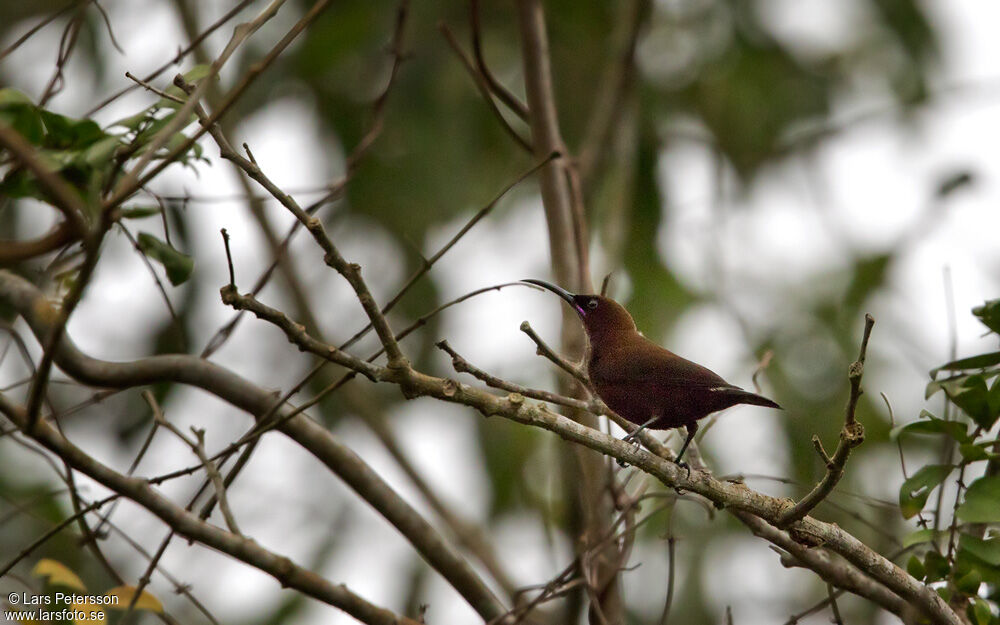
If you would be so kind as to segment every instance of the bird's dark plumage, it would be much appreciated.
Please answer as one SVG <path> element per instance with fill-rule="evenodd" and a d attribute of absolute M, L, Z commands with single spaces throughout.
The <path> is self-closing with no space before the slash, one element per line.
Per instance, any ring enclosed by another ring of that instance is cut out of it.
<path fill-rule="evenodd" d="M 773 401 L 730 384 L 711 370 L 672 353 L 641 335 L 629 313 L 615 301 L 598 295 L 576 295 L 543 281 L 530 279 L 525 281 L 545 288 L 557 294 L 571 305 L 582 320 L 589 340 L 588 373 L 598 395 L 617 414 L 637 425 L 653 429 L 666 429 L 684 426 L 688 429 L 688 437 L 678 457 L 678 462 L 697 428 L 697 421 L 710 414 L 738 404 L 748 404 L 776 408 L 781 407 Z"/>

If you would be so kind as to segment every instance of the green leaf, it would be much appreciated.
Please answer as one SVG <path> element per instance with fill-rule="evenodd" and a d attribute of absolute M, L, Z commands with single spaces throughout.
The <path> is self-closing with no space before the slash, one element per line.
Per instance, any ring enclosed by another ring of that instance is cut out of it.
<path fill-rule="evenodd" d="M 933 541 L 936 537 L 942 533 L 940 530 L 936 531 L 928 528 L 915 531 L 905 536 L 902 541 L 902 546 L 905 548 L 915 545 Z"/>
<path fill-rule="evenodd" d="M 959 446 L 959 450 L 964 461 L 968 463 L 984 460 L 988 460 L 996 456 L 996 454 L 992 454 L 986 451 L 982 446 L 976 444 L 966 443 Z M 991 445 L 993 445 L 992 441 L 985 443 Z"/>
<path fill-rule="evenodd" d="M 939 371 L 959 371 L 985 368 L 1000 364 L 1000 351 L 988 353 L 956 360 L 950 362 L 931 370 L 930 375 L 933 379 Z"/>
<path fill-rule="evenodd" d="M 194 66 L 187 72 L 182 75 L 185 80 L 189 83 L 195 84 L 210 74 L 211 70 L 211 66 L 208 64 L 200 64 Z"/>
<path fill-rule="evenodd" d="M 159 214 L 162 209 L 158 206 L 133 206 L 120 209 L 120 213 L 121 217 L 131 219 L 139 219 L 148 217 Z"/>
<path fill-rule="evenodd" d="M 902 484 L 899 496 L 901 512 L 904 518 L 910 518 L 922 511 L 928 497 L 933 489 L 946 479 L 953 469 L 952 465 L 926 465 Z"/>
<path fill-rule="evenodd" d="M 156 110 L 156 107 L 149 107 L 136 114 L 122 118 L 110 124 L 109 127 L 114 126 L 120 126 L 134 131 L 138 129 L 144 122 L 152 117 Z"/>
<path fill-rule="evenodd" d="M 182 284 L 189 278 L 195 263 L 191 257 L 178 251 L 155 236 L 141 231 L 138 236 L 138 243 L 140 248 L 145 255 L 161 263 L 166 271 L 168 279 L 175 286 Z"/>
<path fill-rule="evenodd" d="M 100 169 L 104 167 L 113 157 L 121 142 L 119 138 L 114 136 L 109 136 L 94 143 L 81 153 L 81 160 L 87 165 Z"/>
<path fill-rule="evenodd" d="M 147 145 L 155 135 L 163 129 L 173 118 L 177 112 L 172 112 L 159 119 L 152 118 L 150 123 L 139 132 L 134 141 L 136 145 L 143 146 L 136 154 L 144 152 Z"/>
<path fill-rule="evenodd" d="M 925 555 L 924 564 L 926 572 L 926 582 L 930 583 L 944 579 L 947 577 L 950 571 L 950 566 L 946 558 L 936 551 L 930 551 Z"/>
<path fill-rule="evenodd" d="M 945 387 L 945 391 L 949 398 L 956 405 L 979 425 L 986 429 L 990 429 L 999 416 L 997 412 L 992 409 L 991 394 L 982 375 L 970 375 L 959 387 Z"/>
<path fill-rule="evenodd" d="M 211 69 L 210 65 L 196 65 L 191 70 L 181 75 L 187 83 L 195 85 L 203 79 L 210 73 Z M 172 84 L 163 92 L 185 101 L 189 95 L 175 85 Z M 162 98 L 157 102 L 156 106 L 160 107 L 178 109 L 183 105 L 169 98 Z"/>
<path fill-rule="evenodd" d="M 987 523 L 1000 522 L 1000 476 L 993 476 L 989 477 L 982 477 L 974 481 L 966 490 L 964 500 L 956 512 L 957 517 L 965 522 L 976 523 Z"/>
<path fill-rule="evenodd" d="M 1000 333 L 1000 299 L 987 300 L 983 305 L 972 309 L 972 313 L 985 325 L 992 331 L 996 333 Z"/>
<path fill-rule="evenodd" d="M 965 534 L 960 534 L 959 539 L 959 547 L 976 558 L 985 562 L 993 566 L 1000 567 L 1000 538 L 983 539 Z"/>
<path fill-rule="evenodd" d="M 923 563 L 916 555 L 911 555 L 911 556 L 907 563 L 906 568 L 907 572 L 913 577 L 922 581 L 927 573 Z"/>
<path fill-rule="evenodd" d="M 955 421 L 946 421 L 935 416 L 926 410 L 922 410 L 920 414 L 920 420 L 898 426 L 891 431 L 890 436 L 895 439 L 904 434 L 945 434 L 958 442 L 963 443 L 971 441 L 965 424 Z"/>
<path fill-rule="evenodd" d="M 20 106 L 26 105 L 29 106 L 35 106 L 33 102 L 27 95 L 13 88 L 4 88 L 0 90 L 0 108 Z"/>
<path fill-rule="evenodd" d="M 41 109 L 40 114 L 46 129 L 46 143 L 48 147 L 60 149 L 83 149 L 107 136 L 94 121 L 87 119 L 78 120 Z"/>
<path fill-rule="evenodd" d="M 977 593 L 982 581 L 982 576 L 977 569 L 973 569 L 956 581 L 956 588 L 963 593 L 967 595 L 974 595 Z"/>
<path fill-rule="evenodd" d="M 0 123 L 6 123 L 19 133 L 30 143 L 34 145 L 40 145 L 44 137 L 44 126 L 38 109 L 29 97 L 15 89 L 5 88 L 0 90 Z"/>
<path fill-rule="evenodd" d="M 973 615 L 975 619 L 976 625 L 990 625 L 992 618 L 992 610 L 988 602 L 979 597 L 975 597 L 973 609 Z"/>
<path fill-rule="evenodd" d="M 962 385 L 972 374 L 966 375 L 958 375 L 942 379 L 929 382 L 925 391 L 925 400 L 942 390 L 948 390 L 952 392 L 956 392 L 960 389 Z M 991 379 L 1000 376 L 1000 368 L 993 368 L 977 374 L 985 380 Z"/>

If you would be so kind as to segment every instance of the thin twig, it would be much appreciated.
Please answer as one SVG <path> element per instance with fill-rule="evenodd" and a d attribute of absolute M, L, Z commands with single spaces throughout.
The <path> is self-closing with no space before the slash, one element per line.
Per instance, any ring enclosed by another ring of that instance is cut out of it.
<path fill-rule="evenodd" d="M 441 340 L 434 345 L 451 356 L 453 368 L 459 372 L 469 373 L 489 386 L 510 392 L 519 394 L 525 397 L 599 414 L 604 406 L 596 402 L 590 402 L 542 390 L 533 389 L 509 382 L 493 376 L 471 364 L 453 349 L 446 340 Z"/>
<path fill-rule="evenodd" d="M 188 46 L 180 51 L 171 59 L 143 78 L 143 82 L 148 83 L 155 79 L 167 69 L 180 63 L 180 61 L 194 50 L 207 38 L 246 7 L 258 0 L 242 0 L 224 14 L 204 31 L 192 40 Z M 137 88 L 137 85 L 129 85 L 105 99 L 87 112 L 84 117 L 91 117 L 98 111 L 121 97 Z"/>
<path fill-rule="evenodd" d="M 232 107 L 250 85 L 277 59 L 299 34 L 325 10 L 331 0 L 317 0 L 306 14 L 296 22 L 275 46 L 258 62 L 252 64 L 242 77 L 239 83 L 228 92 L 219 107 L 213 112 L 208 121 L 213 123 Z M 157 176 L 175 161 L 179 155 L 183 154 L 207 132 L 204 125 L 189 137 L 175 146 L 164 155 L 159 163 L 140 176 L 127 175 L 120 181 L 111 197 L 104 201 L 103 207 L 105 211 L 115 208 Z M 141 173 L 140 162 L 132 168 L 132 172 Z M 242 44 L 242 38 L 231 39 L 230 44 Z M 198 85 L 205 86 L 210 81 L 210 77 L 206 77 Z M 179 111 L 174 120 L 182 119 Z M 190 98 L 188 104 L 195 102 L 197 98 Z M 266 14 L 266 10 L 258 18 Z M 278 3 L 283 0 L 273 0 Z"/>
<path fill-rule="evenodd" d="M 114 191 L 106 206 L 115 206 L 142 186 L 146 181 L 139 182 L 141 174 L 175 133 L 183 129 L 189 122 L 189 118 L 205 93 L 222 68 L 235 52 L 242 45 L 268 21 L 274 17 L 286 0 L 272 0 L 254 19 L 236 26 L 229 41 L 221 53 L 211 64 L 208 72 L 188 98 L 166 125 L 152 137 L 146 150 L 139 159 L 115 186 Z M 172 160 L 175 155 L 171 154 L 167 159 Z"/>
<path fill-rule="evenodd" d="M 311 216 L 322 206 L 342 196 L 358 165 L 380 135 L 384 125 L 386 105 L 405 55 L 402 50 L 405 21 L 408 14 L 408 0 L 404 0 L 397 11 L 397 18 L 390 48 L 392 62 L 388 79 L 383 89 L 372 103 L 371 121 L 368 129 L 346 158 L 345 173 L 340 179 L 318 190 L 324 195 L 305 209 L 306 214 Z M 292 238 L 303 225 L 300 221 L 293 222 L 285 236 L 279 244 L 272 235 L 269 224 L 255 213 L 272 247 L 274 259 L 266 270 L 262 272 L 255 283 L 252 293 L 256 296 L 269 280 L 275 269 L 281 266 L 290 284 L 295 288 L 294 276 L 287 268 L 284 258 Z M 230 337 L 243 316 L 243 312 L 237 312 L 230 321 L 216 332 L 208 342 L 200 357 L 206 358 L 219 349 Z M 248 145 L 243 143 L 250 162 L 255 163 Z M 258 202 L 261 198 L 276 199 L 272 194 L 251 198 Z M 228 144 L 221 127 L 217 129 L 220 138 Z M 241 181 L 245 181 L 246 173 L 236 165 L 241 174 Z M 388 304 L 383 310 L 383 315 L 388 313 Z"/>
<path fill-rule="evenodd" d="M 39 31 L 60 17 L 65 13 L 79 5 L 77 0 L 70 0 L 65 6 L 58 10 L 53 12 L 39 22 L 0 53 L 0 61 L 1 61 L 16 50 Z"/>
<path fill-rule="evenodd" d="M 200 105 L 195 105 L 192 110 L 199 118 L 203 130 L 209 132 L 218 145 L 222 157 L 233 162 L 280 201 L 312 235 L 315 241 L 324 252 L 324 262 L 343 276 L 352 287 L 386 351 L 390 368 L 405 370 L 410 365 L 399 347 L 396 339 L 384 315 L 371 294 L 361 274 L 361 267 L 354 263 L 348 263 L 328 235 L 321 221 L 303 210 L 295 200 L 275 185 L 259 166 L 235 151 L 211 116 L 207 115 Z M 192 89 L 181 76 L 175 78 L 176 85 L 193 96 L 197 88 Z M 234 285 L 224 287 L 224 298 L 237 294 Z M 237 297 L 231 302 L 237 302 L 241 299 Z"/>
<path fill-rule="evenodd" d="M 220 230 L 223 239 L 226 256 L 229 275 L 229 286 L 235 287 L 235 280 L 234 267 L 230 247 L 230 237 L 225 227 Z"/>
<path fill-rule="evenodd" d="M 672 605 L 674 597 L 675 579 L 675 547 L 676 539 L 671 533 L 667 539 L 668 548 L 667 552 L 668 558 L 668 569 L 667 592 L 662 613 L 660 618 L 659 625 L 668 625 L 669 621 L 669 615 Z"/>
<path fill-rule="evenodd" d="M 787 509 L 779 516 L 778 527 L 785 527 L 805 517 L 813 509 L 832 491 L 843 475 L 847 460 L 853 448 L 861 444 L 864 439 L 864 428 L 856 419 L 856 408 L 862 392 L 861 385 L 868 342 L 875 320 L 870 314 L 866 314 L 864 330 L 858 360 L 849 366 L 850 395 L 845 410 L 845 424 L 841 432 L 838 446 L 832 458 L 822 454 L 827 470 L 822 480 L 809 493 L 793 506 Z M 823 449 L 819 444 L 818 451 Z"/>
<path fill-rule="evenodd" d="M 478 71 L 486 81 L 492 93 L 506 105 L 521 119 L 527 121 L 529 116 L 529 112 L 527 106 L 497 80 L 490 70 L 484 56 L 481 45 L 481 26 L 478 0 L 470 0 L 470 15 L 472 46 Z"/>
<path fill-rule="evenodd" d="M 541 356 L 545 357 L 585 386 L 589 388 L 590 382 L 582 366 L 573 363 L 564 358 L 557 353 L 537 334 L 528 321 L 523 321 L 520 326 L 520 330 L 528 336 L 536 345 L 536 353 Z"/>
<path fill-rule="evenodd" d="M 76 522 L 78 518 L 103 506 L 119 498 L 121 495 L 116 493 L 103 499 L 96 501 L 63 520 L 41 536 L 27 545 L 13 558 L 1 567 L 0 565 L 0 578 L 7 574 L 17 564 L 61 531 Z"/>
<path fill-rule="evenodd" d="M 532 144 L 513 128 L 496 105 L 491 94 L 491 90 L 486 78 L 479 72 L 462 49 L 455 36 L 444 22 L 440 22 L 438 27 L 452 49 L 472 78 L 477 88 L 493 114 L 504 129 L 518 145 L 530 154 L 533 150 Z"/>
<path fill-rule="evenodd" d="M 843 619 L 840 613 L 836 598 L 835 590 L 832 584 L 827 583 L 827 590 L 832 616 L 832 622 L 836 625 L 844 625 Z"/>
<path fill-rule="evenodd" d="M 29 389 L 27 402 L 29 435 L 40 419 L 41 409 L 54 359 L 54 355 L 62 339 L 71 315 L 81 300 L 98 262 L 101 243 L 110 224 L 102 216 L 101 220 L 92 234 L 87 235 L 84 239 L 85 258 L 72 286 L 63 300 L 57 316 L 57 321 L 51 332 L 43 342 L 43 355 L 36 372 L 35 379 Z"/>
<path fill-rule="evenodd" d="M 761 393 L 761 387 L 758 381 L 758 377 L 768 368 L 774 355 L 773 350 L 768 349 L 763 355 L 754 370 L 751 380 L 755 390 L 758 394 Z"/>
<path fill-rule="evenodd" d="M 125 77 L 131 80 L 141 87 L 162 98 L 179 104 L 183 105 L 187 102 L 178 96 L 162 90 L 126 71 L 125 73 Z"/>
<path fill-rule="evenodd" d="M 149 405 L 152 411 L 154 421 L 174 434 L 191 449 L 201 462 L 215 489 L 218 500 L 228 528 L 234 535 L 243 536 L 228 505 L 225 486 L 217 467 L 207 455 L 204 445 L 204 430 L 192 427 L 192 432 L 196 438 L 191 439 L 165 417 L 151 391 L 145 390 L 141 395 Z"/>
<path fill-rule="evenodd" d="M 402 298 L 417 281 L 424 275 L 456 244 L 477 224 L 492 212 L 502 198 L 506 196 L 511 190 L 559 155 L 553 153 L 521 174 L 506 186 L 488 203 L 471 217 L 459 230 L 455 235 L 432 255 L 422 263 L 421 267 L 408 279 L 396 294 L 381 309 L 383 314 L 387 314 Z M 340 349 L 347 349 L 353 345 L 371 330 L 373 324 L 369 322 L 366 326 L 356 333 L 349 339 L 339 346 Z"/>

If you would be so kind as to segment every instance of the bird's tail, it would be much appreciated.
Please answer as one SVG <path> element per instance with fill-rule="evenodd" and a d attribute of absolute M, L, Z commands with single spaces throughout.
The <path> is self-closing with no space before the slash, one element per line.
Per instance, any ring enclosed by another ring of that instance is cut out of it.
<path fill-rule="evenodd" d="M 763 396 L 740 389 L 733 389 L 730 393 L 731 396 L 737 399 L 739 403 L 773 408 L 782 409 L 780 405 L 773 401 Z"/>

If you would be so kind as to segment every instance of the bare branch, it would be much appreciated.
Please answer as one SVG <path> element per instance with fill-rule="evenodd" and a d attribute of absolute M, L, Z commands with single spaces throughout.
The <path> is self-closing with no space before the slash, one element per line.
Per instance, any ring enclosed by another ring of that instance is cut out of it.
<path fill-rule="evenodd" d="M 254 19 L 236 26 L 228 43 L 221 53 L 211 64 L 208 72 L 188 99 L 177 111 L 173 117 L 151 140 L 145 152 L 117 184 L 111 198 L 105 206 L 115 206 L 141 186 L 138 179 L 159 150 L 166 145 L 172 136 L 186 125 L 195 108 L 213 80 L 215 80 L 222 68 L 236 50 L 269 20 L 274 17 L 286 0 L 273 0 Z"/>
<path fill-rule="evenodd" d="M 295 588 L 301 592 L 345 611 L 364 623 L 392 625 L 416 625 L 415 621 L 395 614 L 371 603 L 347 589 L 344 584 L 334 584 L 284 557 L 263 548 L 253 540 L 228 532 L 202 521 L 195 515 L 179 507 L 153 489 L 145 480 L 125 476 L 100 463 L 67 440 L 46 422 L 37 424 L 33 437 L 72 466 L 120 495 L 127 497 L 147 509 L 179 534 L 204 544 L 244 562 L 274 577 L 284 586 Z M 26 428 L 28 421 L 27 412 L 0 395 L 0 411 L 20 427 Z"/>
<path fill-rule="evenodd" d="M 76 239 L 69 221 L 64 220 L 55 225 L 49 232 L 38 238 L 27 241 L 9 240 L 0 240 L 0 267 L 7 267 L 54 251 L 70 243 Z"/>
<path fill-rule="evenodd" d="M 827 471 L 820 483 L 800 501 L 781 515 L 777 523 L 779 527 L 785 527 L 803 518 L 830 493 L 842 477 L 847 460 L 853 448 L 861 444 L 864 439 L 864 428 L 856 419 L 855 413 L 859 399 L 862 393 L 861 385 L 868 342 L 875 320 L 870 314 L 866 314 L 864 331 L 858 358 L 849 368 L 850 394 L 845 411 L 845 424 L 842 430 L 837 448 L 832 457 L 827 456 L 818 438 L 814 438 L 814 444 L 826 464 Z"/>
<path fill-rule="evenodd" d="M 451 356 L 453 368 L 459 372 L 469 373 L 491 387 L 522 395 L 524 397 L 595 413 L 600 414 L 603 407 L 599 402 L 589 402 L 547 391 L 533 389 L 511 383 L 491 375 L 472 365 L 454 350 L 446 340 L 441 340 L 434 345 Z"/>
<path fill-rule="evenodd" d="M 282 409 L 279 429 L 321 461 L 399 530 L 432 567 L 440 573 L 485 620 L 505 614 L 505 608 L 467 563 L 444 542 L 435 529 L 369 467 L 365 462 L 318 423 L 302 415 L 283 420 L 288 411 Z M 96 386 L 120 388 L 169 381 L 198 387 L 259 418 L 272 412 L 275 399 L 273 395 L 224 368 L 202 359 L 186 355 L 161 355 L 128 362 L 110 362 L 93 359 L 79 351 L 67 336 L 54 352 L 55 360 L 66 373 L 84 383 Z M 51 329 L 54 312 L 40 291 L 27 281 L 9 272 L 0 270 L 0 300 L 15 308 L 23 317 L 37 337 L 44 337 Z M 174 528 L 183 535 L 194 527 L 185 522 Z M 320 591 L 309 582 L 301 589 L 308 594 Z M 387 370 L 395 376 L 410 376 L 409 370 Z M 215 546 L 202 538 L 209 535 L 200 533 L 194 539 Z M 52 432 L 45 422 L 40 422 L 39 427 Z"/>
<path fill-rule="evenodd" d="M 470 0 L 470 17 L 472 45 L 478 71 L 486 81 L 492 93 L 522 119 L 527 121 L 529 114 L 527 106 L 497 80 L 489 69 L 484 56 L 481 45 L 481 27 L 478 0 Z"/>
<path fill-rule="evenodd" d="M 192 109 L 199 118 L 204 130 L 210 133 L 220 149 L 220 155 L 235 164 L 270 193 L 298 219 L 307 229 L 324 252 L 324 262 L 343 276 L 353 288 L 387 353 L 389 368 L 400 368 L 409 366 L 386 319 L 374 299 L 361 275 L 361 266 L 346 261 L 327 234 L 320 220 L 304 211 L 295 200 L 271 181 L 257 164 L 236 152 L 213 119 L 197 104 Z M 196 93 L 181 77 L 176 77 L 175 84 L 187 92 Z M 235 289 L 229 289 L 229 293 L 235 294 Z"/>
<path fill-rule="evenodd" d="M 472 78 L 477 88 L 493 114 L 504 129 L 520 147 L 529 153 L 533 153 L 533 148 L 530 142 L 519 134 L 510 124 L 496 105 L 491 94 L 491 87 L 487 80 L 476 68 L 462 49 L 456 38 L 446 24 L 442 22 L 439 25 L 439 29 L 454 52 Z"/>
<path fill-rule="evenodd" d="M 170 431 L 189 447 L 201 462 L 214 488 L 228 528 L 234 534 L 242 536 L 235 519 L 228 504 L 225 485 L 216 465 L 206 454 L 204 444 L 204 429 L 191 428 L 196 438 L 192 440 L 171 422 L 166 419 L 151 391 L 145 390 L 141 395 L 149 405 L 152 411 L 154 422 Z"/>
<path fill-rule="evenodd" d="M 171 59 L 143 78 L 143 82 L 148 83 L 156 78 L 169 68 L 178 64 L 185 57 L 198 47 L 202 42 L 246 7 L 257 0 L 242 0 L 223 15 L 203 32 L 193 39 L 190 44 Z M 84 116 L 89 117 L 112 102 L 135 89 L 138 85 L 130 85 L 110 96 L 88 111 Z"/>
<path fill-rule="evenodd" d="M 209 118 L 208 123 L 214 123 L 228 110 L 265 69 L 271 65 L 274 61 L 309 24 L 317 18 L 329 4 L 330 0 L 317 0 L 306 14 L 296 22 L 275 46 L 258 62 L 251 65 L 238 84 L 230 90 L 219 107 Z M 206 133 L 204 124 L 201 128 L 168 152 L 157 165 L 152 167 L 150 171 L 130 182 L 126 177 L 119 183 L 111 197 L 104 201 L 103 210 L 108 211 L 119 205 L 133 193 L 144 186 L 189 149 L 199 139 Z M 209 84 L 211 80 L 207 77 L 199 85 L 203 86 Z"/>
<path fill-rule="evenodd" d="M 536 353 L 541 356 L 545 357 L 574 378 L 586 387 L 589 387 L 590 381 L 583 367 L 573 363 L 556 353 L 534 330 L 528 321 L 523 321 L 520 326 L 520 330 L 528 336 L 536 345 Z"/>

